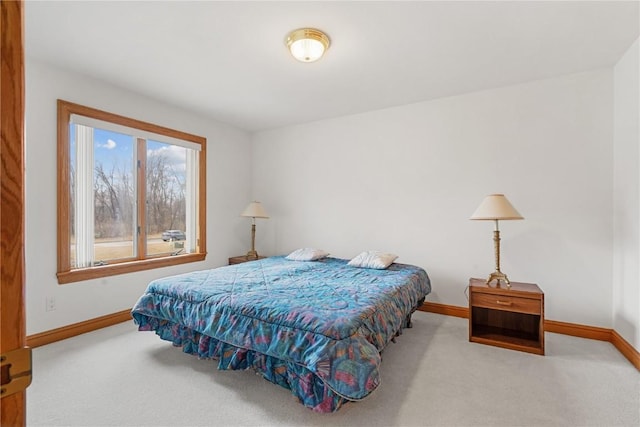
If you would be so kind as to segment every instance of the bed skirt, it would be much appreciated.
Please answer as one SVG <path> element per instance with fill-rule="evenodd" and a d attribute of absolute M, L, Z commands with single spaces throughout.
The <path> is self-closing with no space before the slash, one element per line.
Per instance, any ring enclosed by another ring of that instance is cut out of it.
<path fill-rule="evenodd" d="M 174 346 L 181 347 L 183 352 L 194 355 L 202 359 L 213 359 L 218 361 L 218 370 L 241 370 L 252 369 L 261 375 L 267 380 L 290 390 L 293 395 L 304 405 L 317 412 L 333 412 L 339 409 L 348 399 L 340 396 L 332 390 L 315 374 L 303 366 L 257 352 L 228 344 L 180 325 L 168 321 L 150 317 L 148 323 L 139 325 L 139 331 L 153 331 L 164 340 L 172 342 Z"/>
<path fill-rule="evenodd" d="M 161 339 L 172 342 L 174 346 L 181 347 L 183 352 L 194 355 L 202 359 L 213 359 L 218 361 L 218 370 L 241 370 L 252 369 L 269 381 L 290 390 L 293 395 L 305 406 L 317 412 L 325 413 L 337 411 L 344 403 L 354 400 L 339 395 L 333 390 L 320 378 L 304 366 L 251 350 L 239 347 L 220 341 L 181 325 L 169 321 L 151 317 L 144 317 L 137 320 L 139 331 L 154 331 Z M 399 335 L 404 327 L 411 327 L 411 315 L 410 313 L 392 339 Z"/>

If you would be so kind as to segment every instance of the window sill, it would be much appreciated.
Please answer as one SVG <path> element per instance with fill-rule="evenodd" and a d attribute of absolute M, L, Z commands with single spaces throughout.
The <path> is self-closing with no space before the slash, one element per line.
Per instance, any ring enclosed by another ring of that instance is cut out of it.
<path fill-rule="evenodd" d="M 122 274 L 188 263 L 202 261 L 206 258 L 206 253 L 194 253 L 189 254 L 135 261 L 114 264 L 67 271 L 57 273 L 58 283 L 64 284 L 88 280 Z"/>

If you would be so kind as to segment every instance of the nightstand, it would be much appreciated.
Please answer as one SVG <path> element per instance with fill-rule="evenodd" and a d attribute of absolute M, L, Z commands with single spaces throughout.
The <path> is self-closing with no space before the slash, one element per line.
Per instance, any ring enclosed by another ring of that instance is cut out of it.
<path fill-rule="evenodd" d="M 257 259 L 253 259 L 247 258 L 246 254 L 242 256 L 230 257 L 228 260 L 228 264 L 231 265 L 238 264 L 250 261 L 254 261 Z M 267 258 L 264 256 L 258 256 L 257 260 Z"/>
<path fill-rule="evenodd" d="M 494 285 L 488 286 L 485 280 L 472 278 L 469 282 L 469 341 L 537 354 L 544 355 L 544 293 L 536 284 L 511 282 L 511 287 L 507 288 L 504 284 L 499 287 Z"/>

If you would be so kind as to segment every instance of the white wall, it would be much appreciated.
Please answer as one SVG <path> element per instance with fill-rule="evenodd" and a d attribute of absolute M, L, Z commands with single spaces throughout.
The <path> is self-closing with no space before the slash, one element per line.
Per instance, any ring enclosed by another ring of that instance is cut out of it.
<path fill-rule="evenodd" d="M 415 104 L 257 133 L 253 137 L 253 195 L 264 203 L 272 218 L 259 224 L 261 252 L 279 255 L 305 245 L 329 250 L 334 256 L 349 258 L 366 249 L 386 250 L 400 255 L 398 261 L 424 266 L 432 279 L 433 291 L 427 300 L 458 306 L 468 305 L 464 293 L 469 277 L 486 277 L 494 268 L 491 222 L 467 220 L 486 194 L 503 191 L 526 220 L 501 222 L 502 269 L 512 280 L 538 283 L 545 292 L 546 318 L 611 328 L 612 282 L 612 204 L 613 76 L 610 68 Z"/>
<path fill-rule="evenodd" d="M 640 48 L 637 40 L 613 70 L 599 70 L 258 133 L 252 136 L 231 127 L 78 74 L 71 73 L 28 58 L 26 69 L 26 195 L 27 335 L 33 334 L 130 308 L 149 281 L 159 276 L 224 265 L 228 256 L 246 253 L 249 237 L 249 224 L 237 215 L 251 198 L 262 200 L 272 219 L 258 221 L 257 248 L 261 254 L 281 254 L 302 246 L 318 246 L 346 259 L 365 249 L 374 248 L 399 253 L 399 261 L 425 266 L 435 287 L 428 300 L 465 307 L 464 289 L 469 276 L 483 277 L 493 270 L 492 223 L 466 220 L 487 193 L 504 192 L 525 217 L 525 221 L 502 222 L 502 268 L 512 280 L 536 282 L 546 291 L 546 318 L 613 328 L 638 349 L 640 345 L 640 151 L 638 61 Z M 204 136 L 208 139 L 208 256 L 205 262 L 58 286 L 55 276 L 56 263 L 56 105 L 60 98 Z M 45 312 L 45 298 L 56 298 L 56 311 Z"/>
<path fill-rule="evenodd" d="M 33 334 L 131 308 L 150 280 L 159 277 L 191 270 L 215 267 L 225 264 L 228 256 L 245 253 L 249 240 L 249 225 L 238 215 L 249 200 L 251 169 L 249 161 L 251 154 L 249 134 L 206 118 L 175 108 L 81 75 L 67 72 L 27 58 L 26 69 L 26 293 L 27 335 Z M 57 285 L 56 273 L 56 102 L 58 98 L 206 137 L 207 145 L 207 259 L 202 262 L 63 285 Z M 46 297 L 55 297 L 56 311 L 45 312 Z"/>
<path fill-rule="evenodd" d="M 640 164 L 640 65 L 640 40 L 636 41 L 614 67 L 614 258 L 613 285 L 613 327 L 620 335 L 637 349 L 640 349 L 640 178 L 639 170 Z"/>

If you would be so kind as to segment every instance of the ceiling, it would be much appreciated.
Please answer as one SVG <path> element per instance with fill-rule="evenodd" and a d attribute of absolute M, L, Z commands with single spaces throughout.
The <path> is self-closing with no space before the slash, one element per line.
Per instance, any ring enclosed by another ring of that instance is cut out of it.
<path fill-rule="evenodd" d="M 614 65 L 639 35 L 640 15 L 639 1 L 458 2 L 343 1 L 255 2 L 236 1 L 162 2 L 27 1 L 25 8 L 25 55 L 94 77 L 172 105 L 205 115 L 250 132 L 341 116 Z M 288 32 L 307 25 L 327 32 L 332 43 L 324 58 L 314 63 L 299 63 L 292 58 L 283 44 Z"/>

